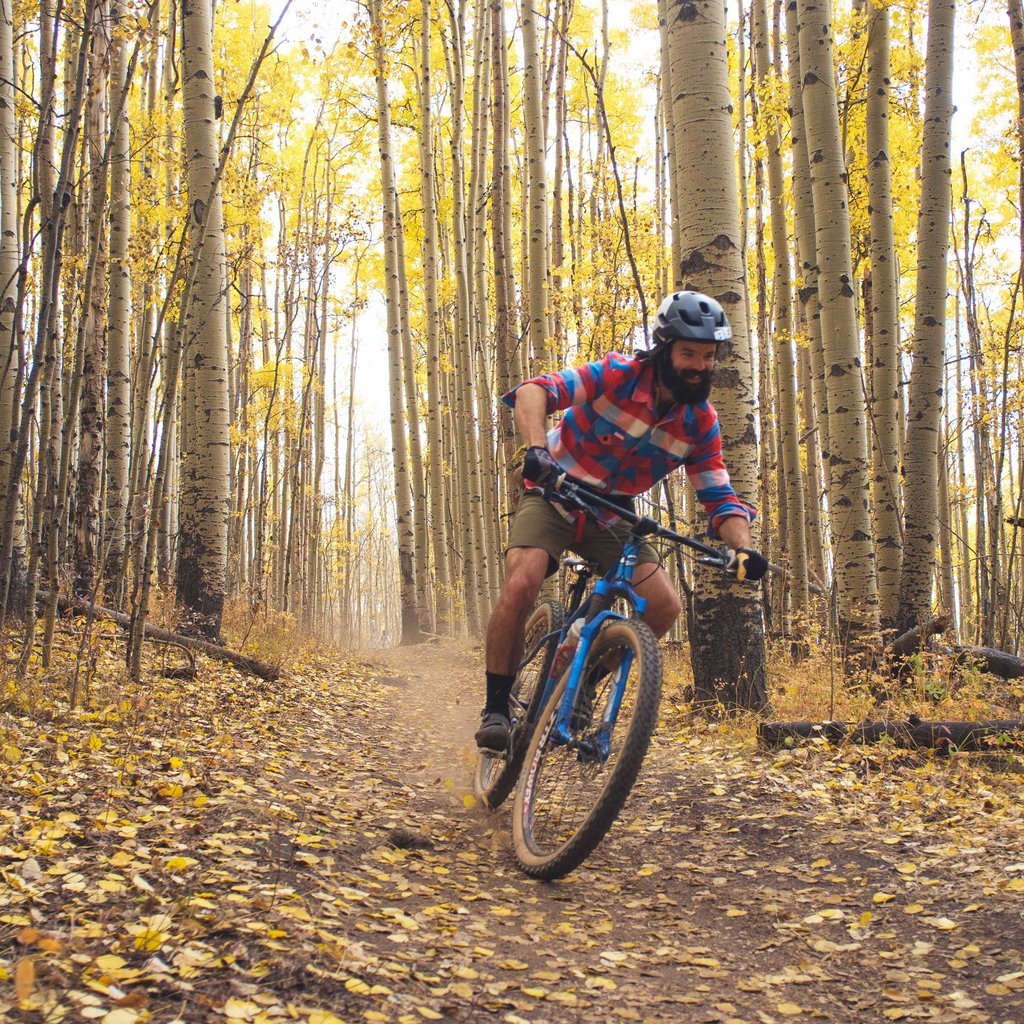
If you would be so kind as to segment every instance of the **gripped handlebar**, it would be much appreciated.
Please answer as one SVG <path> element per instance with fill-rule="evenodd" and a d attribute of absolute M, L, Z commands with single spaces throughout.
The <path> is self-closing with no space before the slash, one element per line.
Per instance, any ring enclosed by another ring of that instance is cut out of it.
<path fill-rule="evenodd" d="M 730 555 L 727 550 L 713 547 L 695 539 L 678 533 L 663 526 L 650 517 L 639 515 L 589 490 L 585 490 L 563 474 L 539 488 L 545 500 L 593 515 L 596 507 L 610 510 L 631 525 L 631 531 L 638 537 L 652 536 L 683 545 L 703 555 L 699 562 L 731 572 L 728 566 Z"/>

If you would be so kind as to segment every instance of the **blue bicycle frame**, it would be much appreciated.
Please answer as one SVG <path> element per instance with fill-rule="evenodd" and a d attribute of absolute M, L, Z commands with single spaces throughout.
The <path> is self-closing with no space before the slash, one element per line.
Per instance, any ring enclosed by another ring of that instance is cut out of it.
<path fill-rule="evenodd" d="M 650 519 L 627 512 L 596 495 L 588 493 L 582 498 L 579 488 L 562 478 L 552 489 L 545 489 L 545 497 L 588 512 L 591 503 L 610 508 L 631 523 L 631 529 L 618 562 L 596 583 L 592 592 L 567 618 L 559 636 L 559 644 L 564 642 L 573 623 L 582 617 L 585 621 L 569 667 L 569 676 L 554 723 L 551 738 L 555 745 L 565 745 L 573 742 L 571 720 L 577 692 L 582 680 L 583 667 L 595 639 L 606 621 L 626 619 L 623 614 L 610 610 L 616 599 L 624 599 L 636 615 L 646 611 L 647 603 L 632 587 L 642 537 L 653 534 L 684 544 L 704 555 L 703 562 L 726 567 L 727 555 L 723 552 L 666 529 Z M 587 738 L 587 755 L 603 762 L 609 757 L 611 746 L 611 734 L 625 695 L 625 688 L 633 658 L 632 653 L 627 653 L 614 671 L 609 698 L 600 724 Z M 540 707 L 545 707 L 560 679 L 550 674 L 545 682 Z"/>

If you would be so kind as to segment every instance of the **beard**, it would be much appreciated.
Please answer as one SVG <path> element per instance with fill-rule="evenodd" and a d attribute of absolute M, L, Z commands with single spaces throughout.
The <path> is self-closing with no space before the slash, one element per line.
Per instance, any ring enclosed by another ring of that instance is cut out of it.
<path fill-rule="evenodd" d="M 714 370 L 699 371 L 691 370 L 680 373 L 672 366 L 670 351 L 668 347 L 657 355 L 655 364 L 658 377 L 663 386 L 669 390 L 677 404 L 690 405 L 701 405 L 708 400 L 714 380 Z"/>

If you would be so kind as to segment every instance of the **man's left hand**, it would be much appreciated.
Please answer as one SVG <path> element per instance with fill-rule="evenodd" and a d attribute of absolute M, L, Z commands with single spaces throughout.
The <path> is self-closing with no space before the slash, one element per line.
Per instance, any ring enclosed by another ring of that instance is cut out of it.
<path fill-rule="evenodd" d="M 769 568 L 769 563 L 761 554 L 753 550 L 742 547 L 734 550 L 729 549 L 729 560 L 726 566 L 726 570 L 733 573 L 738 581 L 758 581 L 766 574 Z"/>

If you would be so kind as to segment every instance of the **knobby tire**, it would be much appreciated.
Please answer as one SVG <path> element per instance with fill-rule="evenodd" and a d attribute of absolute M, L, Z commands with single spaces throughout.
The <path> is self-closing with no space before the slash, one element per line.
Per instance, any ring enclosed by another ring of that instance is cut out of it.
<path fill-rule="evenodd" d="M 606 664 L 615 649 L 631 653 L 633 658 L 626 687 L 626 694 L 612 736 L 612 752 L 606 763 L 584 763 L 571 747 L 552 743 L 553 729 L 569 675 L 567 670 L 534 726 L 513 810 L 513 846 L 519 866 L 531 877 L 550 880 L 562 877 L 577 867 L 595 849 L 618 816 L 637 777 L 656 724 L 661 691 L 662 671 L 660 650 L 653 632 L 639 620 L 608 620 L 597 635 L 585 662 L 575 706 L 579 708 L 583 682 L 596 665 Z M 592 705 L 593 719 L 600 719 L 615 671 L 605 681 L 605 692 L 598 691 Z M 570 806 L 575 792 L 577 801 L 575 809 Z"/>
<path fill-rule="evenodd" d="M 515 787 L 529 742 L 532 725 L 537 718 L 541 696 L 556 649 L 564 618 L 564 608 L 558 600 L 541 603 L 531 615 L 524 630 L 525 639 L 524 652 L 529 653 L 541 636 L 554 632 L 554 636 L 537 650 L 530 661 L 520 666 L 512 693 L 526 708 L 525 712 L 519 712 L 519 721 L 514 723 L 508 751 L 504 756 L 482 751 L 478 752 L 474 789 L 477 797 L 492 811 L 502 804 Z"/>

